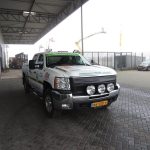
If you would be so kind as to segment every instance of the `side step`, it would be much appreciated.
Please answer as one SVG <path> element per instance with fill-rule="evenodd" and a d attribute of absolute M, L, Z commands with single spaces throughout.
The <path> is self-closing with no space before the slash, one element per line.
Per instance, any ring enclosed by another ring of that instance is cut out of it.
<path fill-rule="evenodd" d="M 43 100 L 43 97 L 37 93 L 32 89 L 31 89 L 33 94 L 39 97 L 40 97 L 41 100 Z"/>

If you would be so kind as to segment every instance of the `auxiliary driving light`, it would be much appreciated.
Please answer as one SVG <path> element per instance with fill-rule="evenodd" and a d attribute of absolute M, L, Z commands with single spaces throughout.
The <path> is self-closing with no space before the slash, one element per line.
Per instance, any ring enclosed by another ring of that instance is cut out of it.
<path fill-rule="evenodd" d="M 107 86 L 108 93 L 109 92 L 110 92 L 114 90 L 114 84 L 113 83 L 109 83 Z"/>
<path fill-rule="evenodd" d="M 104 84 L 102 84 L 98 86 L 98 92 L 101 94 L 105 92 L 105 88 L 106 89 Z"/>
<path fill-rule="evenodd" d="M 94 85 L 90 85 L 89 87 L 88 85 L 86 89 L 87 93 L 87 94 L 92 95 L 95 93 L 95 86 Z"/>

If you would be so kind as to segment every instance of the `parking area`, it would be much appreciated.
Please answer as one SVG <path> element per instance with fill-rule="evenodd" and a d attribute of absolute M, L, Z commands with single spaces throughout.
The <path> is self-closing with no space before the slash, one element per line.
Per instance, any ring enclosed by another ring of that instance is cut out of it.
<path fill-rule="evenodd" d="M 107 110 L 97 109 L 92 109 L 76 110 L 65 112 L 56 112 L 54 118 L 50 119 L 47 118 L 43 110 L 40 99 L 36 96 L 32 94 L 26 95 L 23 89 L 21 77 L 21 72 L 14 70 L 13 75 L 9 73 L 2 75 L 2 79 L 0 81 L 0 150 L 21 150 L 70 150 L 150 150 L 150 72 L 142 71 L 126 71 L 118 72 L 118 81 L 121 85 L 121 91 L 118 100 L 110 106 Z"/>
<path fill-rule="evenodd" d="M 128 86 L 128 85 L 133 87 L 133 88 L 148 89 L 150 90 L 150 71 L 139 71 L 136 70 L 132 71 L 119 71 L 118 74 L 118 81 L 120 84 L 124 84 Z"/>

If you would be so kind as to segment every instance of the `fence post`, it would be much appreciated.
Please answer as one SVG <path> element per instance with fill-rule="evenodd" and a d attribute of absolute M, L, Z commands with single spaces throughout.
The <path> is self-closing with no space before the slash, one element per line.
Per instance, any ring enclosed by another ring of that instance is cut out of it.
<path fill-rule="evenodd" d="M 136 58 L 137 60 L 136 55 L 136 51 L 135 53 L 135 67 L 134 65 L 135 69 L 137 65 L 136 62 Z"/>
<path fill-rule="evenodd" d="M 107 68 L 108 66 L 108 51 L 107 53 Z"/>
<path fill-rule="evenodd" d="M 121 69 L 120 67 L 121 71 L 123 67 L 123 61 L 122 56 L 122 52 L 120 53 L 121 57 Z"/>
<path fill-rule="evenodd" d="M 131 53 L 131 70 L 132 68 L 132 51 Z"/>
<path fill-rule="evenodd" d="M 98 53 L 98 66 L 99 64 L 99 51 Z"/>
<path fill-rule="evenodd" d="M 130 69 L 128 67 L 128 64 L 126 63 L 124 65 L 126 69 Z M 126 61 L 129 60 L 127 58 L 128 54 L 126 51 Z M 122 58 L 122 57 L 121 56 L 121 58 Z M 123 65 L 123 62 L 122 63 Z"/>
<path fill-rule="evenodd" d="M 114 52 L 114 69 L 116 69 L 116 61 L 115 63 L 116 57 L 116 52 Z"/>
<path fill-rule="evenodd" d="M 142 61 L 143 63 L 143 52 L 141 53 Z"/>

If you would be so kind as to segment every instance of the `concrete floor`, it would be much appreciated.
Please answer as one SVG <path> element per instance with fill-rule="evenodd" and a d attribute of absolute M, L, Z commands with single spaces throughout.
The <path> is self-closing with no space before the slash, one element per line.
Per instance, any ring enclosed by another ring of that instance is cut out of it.
<path fill-rule="evenodd" d="M 22 84 L 21 75 L 19 71 L 15 71 L 15 75 L 7 74 L 7 78 L 5 78 L 5 73 L 0 81 L 0 150 L 71 150 L 150 150 L 150 100 L 149 77 L 148 72 L 131 71 L 127 72 L 123 71 L 118 73 L 118 80 L 121 85 L 121 91 L 118 100 L 111 105 L 107 110 L 93 109 L 75 110 L 63 113 L 59 112 L 56 112 L 54 118 L 48 119 L 44 112 L 41 101 L 38 97 L 32 94 L 26 95 L 24 92 Z M 139 80 L 142 76 L 141 87 Z"/>

